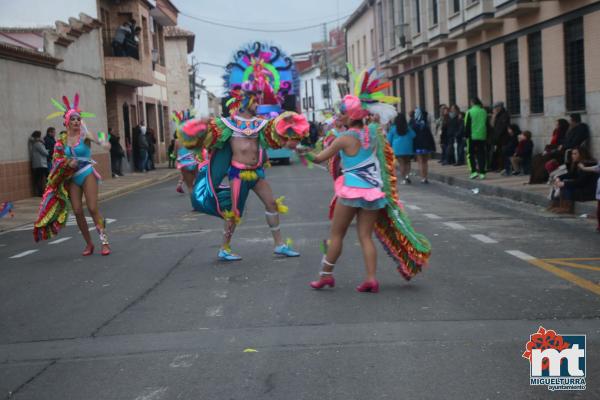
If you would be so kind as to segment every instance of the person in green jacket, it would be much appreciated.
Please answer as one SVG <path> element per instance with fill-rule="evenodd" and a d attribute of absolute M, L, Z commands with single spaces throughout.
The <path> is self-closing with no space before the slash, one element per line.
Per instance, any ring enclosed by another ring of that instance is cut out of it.
<path fill-rule="evenodd" d="M 487 124 L 488 114 L 482 105 L 481 100 L 474 97 L 471 101 L 471 106 L 467 112 L 465 118 L 465 129 L 467 140 L 467 148 L 468 156 L 467 160 L 470 171 L 470 179 L 485 179 L 486 173 L 487 147 Z"/>

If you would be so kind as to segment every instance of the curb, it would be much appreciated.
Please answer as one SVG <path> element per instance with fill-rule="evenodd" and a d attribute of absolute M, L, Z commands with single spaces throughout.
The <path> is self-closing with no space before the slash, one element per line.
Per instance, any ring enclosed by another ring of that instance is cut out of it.
<path fill-rule="evenodd" d="M 549 202 L 548 198 L 544 195 L 487 184 L 479 180 L 475 181 L 466 179 L 457 178 L 434 172 L 429 172 L 429 178 L 448 185 L 469 189 L 473 189 L 478 188 L 480 194 L 510 199 L 511 200 L 532 204 L 537 206 L 546 207 Z M 585 214 L 592 215 L 596 214 L 596 205 L 591 202 L 575 202 L 575 215 Z"/>

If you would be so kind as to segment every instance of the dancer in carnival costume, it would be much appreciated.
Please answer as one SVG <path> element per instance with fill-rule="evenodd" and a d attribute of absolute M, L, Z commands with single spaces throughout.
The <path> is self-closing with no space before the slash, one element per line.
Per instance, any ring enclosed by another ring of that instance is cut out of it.
<path fill-rule="evenodd" d="M 172 118 L 175 124 L 175 133 L 176 137 L 175 141 L 176 163 L 176 167 L 181 171 L 181 177 L 177 185 L 176 191 L 180 193 L 184 193 L 183 186 L 183 182 L 187 186 L 189 194 L 192 192 L 199 166 L 208 159 L 208 154 L 206 150 L 201 148 L 197 137 L 189 138 L 182 135 L 181 130 L 185 123 L 193 118 L 193 112 L 189 110 L 174 112 Z"/>
<path fill-rule="evenodd" d="M 272 233 L 275 245 L 274 254 L 295 257 L 300 255 L 289 244 L 284 243 L 279 226 L 279 213 L 287 213 L 287 207 L 282 203 L 283 198 L 275 199 L 270 184 L 266 181 L 263 165 L 266 161 L 266 147 L 281 148 L 291 141 L 299 141 L 308 131 L 308 124 L 303 116 L 290 112 L 284 113 L 273 119 L 258 118 L 256 114 L 258 95 L 247 82 L 242 89 L 232 92 L 233 100 L 229 104 L 229 109 L 233 116 L 212 119 L 207 123 L 196 120 L 188 121 L 182 129 L 187 141 L 195 138 L 201 146 L 210 152 L 209 161 L 199 169 L 192 195 L 192 205 L 195 210 L 225 219 L 225 227 L 222 245 L 217 256 L 222 260 L 227 261 L 241 260 L 240 256 L 232 252 L 230 245 L 234 231 L 243 215 L 246 200 L 250 190 L 254 191 L 265 206 L 266 219 Z M 220 184 L 227 175 L 229 179 L 229 187 L 225 187 Z"/>
<path fill-rule="evenodd" d="M 35 241 L 45 240 L 54 236 L 66 224 L 69 210 L 71 207 L 76 218 L 77 224 L 86 243 L 82 256 L 88 256 L 94 253 L 94 246 L 83 210 L 82 198 L 85 193 L 87 208 L 93 219 L 99 236 L 102 247 L 101 254 L 105 256 L 111 253 L 108 239 L 105 229 L 105 222 L 98 208 L 98 184 L 101 178 L 94 166 L 95 162 L 91 158 L 91 142 L 95 143 L 109 150 L 110 145 L 105 134 L 100 131 L 97 136 L 92 135 L 87 129 L 81 118 L 94 117 L 91 113 L 82 112 L 79 107 L 79 94 L 75 94 L 72 105 L 66 96 L 62 98 L 63 104 L 51 98 L 52 103 L 58 111 L 49 115 L 48 120 L 62 115 L 66 133 L 59 136 L 54 148 L 52 163 L 52 168 L 47 181 L 47 185 L 39 209 L 38 218 L 34 225 L 33 233 Z"/>
<path fill-rule="evenodd" d="M 407 281 L 415 276 L 427 262 L 431 247 L 426 238 L 414 231 L 398 198 L 394 165 L 394 156 L 382 130 L 381 123 L 386 124 L 397 114 L 393 104 L 399 101 L 397 97 L 387 96 L 382 92 L 391 85 L 380 82 L 374 69 L 365 70 L 358 74 L 348 65 L 354 85 L 354 94 L 345 96 L 341 105 L 342 116 L 339 121 L 349 128 L 344 131 L 338 131 L 336 139 L 319 154 L 309 153 L 304 155 L 309 161 L 319 163 L 332 158 L 339 158 L 339 162 L 331 162 L 329 167 L 339 165 L 339 169 L 332 171 L 335 181 L 335 195 L 331 205 L 330 216 L 332 220 L 330 236 L 325 254 L 322 260 L 322 269 L 319 280 L 311 282 L 310 286 L 316 289 L 336 286 L 333 274 L 335 263 L 341 254 L 344 237 L 351 222 L 356 216 L 358 234 L 366 267 L 366 280 L 355 289 L 361 292 L 378 292 L 379 284 L 376 278 L 376 250 L 372 238 L 373 231 L 389 254 L 398 265 L 398 270 Z M 366 125 L 365 120 L 371 113 L 375 122 Z"/>

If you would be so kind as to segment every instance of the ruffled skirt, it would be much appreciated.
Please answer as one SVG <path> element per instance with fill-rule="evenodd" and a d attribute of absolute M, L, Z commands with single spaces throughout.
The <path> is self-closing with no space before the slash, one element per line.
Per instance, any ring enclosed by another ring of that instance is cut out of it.
<path fill-rule="evenodd" d="M 337 178 L 335 182 L 335 193 L 341 204 L 351 207 L 357 208 L 361 208 L 369 210 L 377 210 L 385 208 L 388 204 L 383 191 L 378 188 L 364 188 L 352 187 L 344 185 L 344 179 L 343 175 Z"/>

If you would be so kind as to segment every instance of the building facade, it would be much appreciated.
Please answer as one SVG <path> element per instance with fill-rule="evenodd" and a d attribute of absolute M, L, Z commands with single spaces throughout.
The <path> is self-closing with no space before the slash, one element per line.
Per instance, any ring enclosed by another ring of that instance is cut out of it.
<path fill-rule="evenodd" d="M 486 106 L 499 101 L 504 102 L 512 117 L 523 129 L 531 130 L 538 150 L 548 141 L 557 120 L 572 112 L 580 112 L 583 120 L 590 125 L 592 135 L 591 146 L 594 156 L 600 157 L 600 74 L 594 66 L 600 59 L 600 48 L 596 41 L 600 36 L 600 2 L 589 0 L 373 0 L 362 3 L 364 17 L 370 9 L 375 27 L 375 63 L 386 70 L 386 74 L 394 82 L 394 92 L 403 98 L 400 108 L 405 113 L 419 105 L 434 114 L 441 104 L 456 104 L 464 110 L 468 106 L 469 98 L 479 97 Z M 366 27 L 361 35 L 370 35 Z M 349 35 L 354 25 L 346 28 Z"/>
<path fill-rule="evenodd" d="M 82 109 L 96 114 L 96 118 L 90 118 L 85 121 L 90 132 L 106 131 L 107 127 L 103 64 L 98 62 L 102 57 L 100 21 L 85 14 L 79 14 L 78 18 L 72 17 L 67 22 L 57 21 L 53 27 L 35 28 L 0 28 L 0 90 L 2 97 L 0 108 L 0 137 L 2 141 L 0 148 L 0 201 L 23 199 L 32 196 L 31 164 L 29 159 L 28 140 L 33 131 L 40 130 L 44 136 L 47 127 L 54 126 L 59 133 L 63 128 L 61 119 L 46 120 L 46 116 L 56 111 L 50 102 L 51 98 L 59 99 L 63 94 L 72 99 L 75 93 L 80 93 Z M 109 153 L 95 145 L 93 149 L 98 171 L 104 177 L 110 177 Z"/>
<path fill-rule="evenodd" d="M 165 28 L 165 55 L 167 78 L 168 100 L 168 104 L 171 111 L 179 111 L 193 107 L 193 100 L 190 76 L 190 66 L 187 60 L 188 55 L 193 51 L 195 36 L 193 33 L 175 26 L 169 26 Z"/>
<path fill-rule="evenodd" d="M 103 25 L 102 35 L 106 89 L 108 126 L 121 135 L 124 147 L 131 149 L 134 140 L 132 136 L 134 127 L 144 122 L 146 127 L 154 131 L 157 142 L 155 157 L 155 162 L 166 162 L 166 147 L 168 147 L 170 118 L 165 50 L 165 27 L 177 25 L 178 10 L 169 0 L 157 0 L 152 2 L 144 0 L 124 0 L 117 2 L 110 0 L 98 0 L 98 16 Z M 129 21 L 131 27 L 139 28 L 135 37 L 137 41 L 129 43 L 125 53 L 116 54 L 112 44 L 120 26 Z M 130 165 L 133 158 L 128 150 Z"/>

